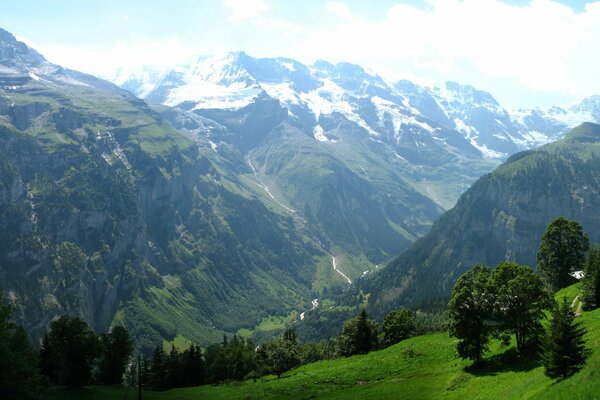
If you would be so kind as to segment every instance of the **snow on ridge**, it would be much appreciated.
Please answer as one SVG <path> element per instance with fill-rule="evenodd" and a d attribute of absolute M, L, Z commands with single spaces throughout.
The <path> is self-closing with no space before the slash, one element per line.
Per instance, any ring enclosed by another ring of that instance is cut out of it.
<path fill-rule="evenodd" d="M 229 54 L 225 56 L 200 57 L 196 63 L 178 65 L 173 71 L 181 75 L 182 84 L 170 90 L 164 102 L 165 105 L 174 106 L 187 101 L 192 101 L 196 103 L 195 109 L 213 108 L 234 109 L 243 107 L 253 102 L 256 97 L 262 93 L 262 87 L 249 75 L 247 71 L 235 63 L 236 54 Z"/>
<path fill-rule="evenodd" d="M 376 109 L 379 120 L 383 122 L 386 114 L 391 118 L 394 131 L 395 140 L 399 140 L 400 136 L 400 132 L 402 125 L 411 125 L 416 126 L 430 133 L 432 133 L 436 130 L 424 122 L 417 120 L 416 115 L 408 115 L 402 112 L 402 108 L 392 101 L 386 100 L 378 96 L 374 96 L 370 99 Z"/>
<path fill-rule="evenodd" d="M 313 131 L 313 135 L 315 139 L 322 142 L 331 143 L 335 143 L 336 141 L 337 140 L 330 139 L 325 136 L 323 128 L 319 125 L 318 125 L 314 127 Z"/>
<path fill-rule="evenodd" d="M 279 100 L 282 103 L 288 105 L 299 104 L 299 98 L 295 91 L 290 86 L 289 82 L 273 83 L 259 82 L 259 84 L 262 88 L 269 96 Z"/>
<path fill-rule="evenodd" d="M 353 92 L 343 89 L 330 79 L 322 79 L 323 85 L 317 89 L 307 93 L 300 93 L 299 96 L 302 101 L 311 110 L 318 122 L 320 115 L 330 115 L 335 112 L 339 112 L 349 120 L 356 123 L 371 135 L 376 136 L 381 135 L 372 129 L 355 111 L 351 101 L 355 94 Z"/>
<path fill-rule="evenodd" d="M 484 145 L 480 145 L 473 139 L 469 139 L 470 143 L 476 148 L 485 156 L 489 158 L 500 159 L 501 159 L 505 157 L 509 155 L 506 153 L 499 152 L 488 148 L 487 145 L 483 144 Z"/>

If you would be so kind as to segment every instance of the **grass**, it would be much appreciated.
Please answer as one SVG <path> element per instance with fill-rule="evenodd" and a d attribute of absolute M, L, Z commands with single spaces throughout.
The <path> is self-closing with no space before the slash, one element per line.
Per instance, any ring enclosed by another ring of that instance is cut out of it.
<path fill-rule="evenodd" d="M 519 360 L 514 354 L 514 347 L 508 348 L 495 341 L 485 357 L 489 360 L 484 367 L 472 369 L 469 362 L 457 358 L 455 352 L 455 341 L 445 333 L 430 334 L 412 338 L 389 348 L 364 355 L 315 363 L 303 366 L 287 373 L 280 379 L 270 376 L 255 382 L 249 381 L 203 387 L 176 389 L 161 393 L 144 393 L 144 399 L 165 399 L 176 400 L 199 399 L 307 399 L 311 398 L 344 399 L 354 398 L 367 399 L 503 399 L 600 399 L 600 309 L 584 313 L 581 318 L 588 330 L 587 343 L 592 352 L 586 366 L 574 376 L 561 381 L 552 380 L 544 375 L 543 367 L 536 362 Z M 120 388 L 91 387 L 81 392 L 72 392 L 62 389 L 55 389 L 49 396 L 53 399 L 134 399 L 135 392 Z M 580 286 L 576 285 L 557 293 L 556 298 L 566 296 L 571 302 L 578 294 Z"/>
<path fill-rule="evenodd" d="M 163 340 L 163 348 L 165 352 L 169 353 L 173 346 L 180 352 L 187 350 L 193 342 L 184 336 L 179 334 L 171 341 Z"/>
<path fill-rule="evenodd" d="M 238 330 L 237 334 L 245 338 L 252 338 L 253 334 L 258 332 L 270 334 L 275 334 L 284 331 L 289 324 L 291 320 L 296 319 L 297 317 L 297 312 L 293 312 L 286 316 L 272 316 L 264 317 L 261 321 L 256 327 L 252 329 L 244 328 Z"/>

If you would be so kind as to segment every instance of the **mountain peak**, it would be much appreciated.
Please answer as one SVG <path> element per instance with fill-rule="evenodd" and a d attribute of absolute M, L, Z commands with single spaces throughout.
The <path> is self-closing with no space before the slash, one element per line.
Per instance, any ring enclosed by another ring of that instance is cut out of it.
<path fill-rule="evenodd" d="M 46 61 L 44 57 L 36 51 L 27 46 L 25 43 L 18 41 L 14 35 L 0 27 L 0 64 L 11 67 L 21 69 L 27 69 L 30 67 L 35 67 Z"/>

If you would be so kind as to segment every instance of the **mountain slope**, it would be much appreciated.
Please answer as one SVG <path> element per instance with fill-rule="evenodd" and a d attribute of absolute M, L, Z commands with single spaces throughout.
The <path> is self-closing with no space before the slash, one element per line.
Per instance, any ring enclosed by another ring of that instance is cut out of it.
<path fill-rule="evenodd" d="M 112 78 L 114 82 L 153 103 L 159 103 L 187 113 L 190 120 L 195 114 L 219 129 L 196 132 L 208 138 L 219 158 L 219 143 L 230 143 L 247 162 L 256 178 L 280 207 L 297 217 L 298 222 L 305 221 L 311 236 L 316 237 L 325 251 L 341 257 L 344 270 L 354 279 L 375 270 L 375 266 L 396 254 L 425 233 L 441 212 L 452 207 L 459 196 L 478 177 L 491 170 L 510 154 L 557 140 L 571 127 L 584 121 L 595 121 L 600 109 L 592 97 L 569 109 L 507 111 L 490 94 L 466 85 L 449 82 L 438 88 L 422 87 L 408 81 L 389 83 L 376 74 L 353 64 L 318 61 L 309 66 L 287 58 L 254 58 L 241 51 L 221 56 L 199 57 L 177 66 L 157 70 L 147 67 L 138 72 L 122 70 Z"/>
<path fill-rule="evenodd" d="M 293 219 L 279 210 L 270 209 L 257 194 L 249 167 L 232 147 L 228 166 L 203 154 L 212 152 L 209 140 L 176 130 L 140 99 L 108 82 L 48 63 L 43 57 L 4 31 L 0 33 L 0 284 L 17 307 L 17 315 L 32 337 L 38 340 L 53 317 L 64 313 L 82 316 L 97 331 L 106 331 L 113 322 L 123 323 L 134 335 L 139 346 L 146 350 L 179 334 L 204 344 L 217 340 L 222 333 L 255 326 L 266 316 L 301 310 L 312 296 L 311 287 L 315 277 L 314 258 L 327 255 L 297 230 Z M 226 154 L 229 146 L 225 143 L 221 147 Z"/>
<path fill-rule="evenodd" d="M 458 132 L 420 114 L 391 86 L 380 77 L 352 64 L 342 63 L 334 65 L 321 60 L 309 67 L 288 58 L 256 59 L 243 53 L 231 53 L 223 57 L 203 57 L 154 75 L 122 73 L 114 78 L 115 82 L 152 102 L 175 108 L 163 109 L 165 118 L 178 125 L 174 117 L 190 121 L 189 128 L 197 136 L 209 141 L 214 152 L 210 157 L 227 160 L 232 154 L 221 153 L 222 144 L 229 144 L 246 160 L 261 188 L 268 188 L 267 202 L 274 202 L 308 230 L 308 235 L 316 239 L 322 249 L 337 258 L 345 274 L 355 279 L 408 246 L 414 240 L 425 233 L 443 210 L 451 206 L 461 191 L 479 176 L 497 165 L 498 160 L 486 157 Z"/>
<path fill-rule="evenodd" d="M 401 305 L 417 306 L 422 301 L 447 296 L 458 277 L 476 263 L 484 263 L 494 266 L 500 261 L 509 260 L 534 266 L 540 239 L 548 223 L 559 215 L 579 221 L 593 242 L 600 240 L 600 216 L 597 212 L 600 205 L 600 125 L 586 123 L 574 129 L 562 140 L 531 151 L 515 154 L 495 171 L 480 178 L 460 199 L 455 207 L 443 215 L 434 225 L 431 231 L 394 260 L 384 269 L 364 282 L 362 289 L 370 294 L 369 307 L 379 313 Z"/>

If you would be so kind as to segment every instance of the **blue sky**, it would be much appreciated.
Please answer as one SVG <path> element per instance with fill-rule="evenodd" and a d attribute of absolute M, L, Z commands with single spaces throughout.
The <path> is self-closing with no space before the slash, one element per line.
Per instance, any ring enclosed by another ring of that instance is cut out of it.
<path fill-rule="evenodd" d="M 505 105 L 511 108 L 570 104 L 600 91 L 600 2 L 541 0 L 417 0 L 405 1 L 383 0 L 298 1 L 284 0 L 173 0 L 169 1 L 85 0 L 3 0 L 0 4 L 0 26 L 34 47 L 53 62 L 97 75 L 109 76 L 120 66 L 133 68 L 140 64 L 165 65 L 180 62 L 195 55 L 242 50 L 255 57 L 286 56 L 309 64 L 317 59 L 354 62 L 372 69 L 389 79 L 411 79 L 423 84 L 433 85 L 448 80 L 460 81 L 490 92 Z"/>

